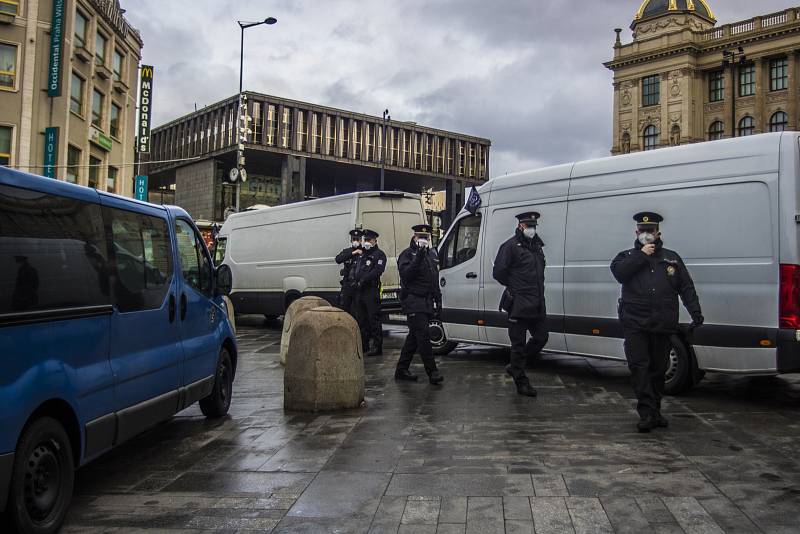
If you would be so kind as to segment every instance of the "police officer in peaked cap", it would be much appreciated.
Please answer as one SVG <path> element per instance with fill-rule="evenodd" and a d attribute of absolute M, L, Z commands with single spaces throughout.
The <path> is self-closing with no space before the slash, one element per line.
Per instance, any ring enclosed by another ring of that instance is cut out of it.
<path fill-rule="evenodd" d="M 363 253 L 359 255 L 349 274 L 349 279 L 355 288 L 354 304 L 362 338 L 362 345 L 366 356 L 376 356 L 382 354 L 382 333 L 380 291 L 381 283 L 381 277 L 386 267 L 387 258 L 384 252 L 379 249 L 377 242 L 379 234 L 373 230 L 365 229 L 363 233 Z"/>
<path fill-rule="evenodd" d="M 633 248 L 619 253 L 610 265 L 613 275 L 622 286 L 619 314 L 623 329 L 625 354 L 631 374 L 640 420 L 637 427 L 640 432 L 648 432 L 656 427 L 668 427 L 668 420 L 661 415 L 661 403 L 671 347 L 671 336 L 679 332 L 679 318 L 678 295 L 692 318 L 690 332 L 704 323 L 699 301 L 690 273 L 680 256 L 674 251 L 664 248 L 659 225 L 665 219 L 655 212 L 641 212 L 634 215 L 637 237 Z"/>
<path fill-rule="evenodd" d="M 437 368 L 433 353 L 430 339 L 429 326 L 431 319 L 439 314 L 442 302 L 439 281 L 438 257 L 436 251 L 432 249 L 430 243 L 433 228 L 425 223 L 411 227 L 414 233 L 409 247 L 402 252 L 398 258 L 398 266 L 401 283 L 401 291 L 400 298 L 407 321 L 409 331 L 401 351 L 394 378 L 398 380 L 416 381 L 418 377 L 409 370 L 415 352 L 419 352 L 431 384 L 438 385 L 444 380 Z"/>
<path fill-rule="evenodd" d="M 338 306 L 343 310 L 348 312 L 354 317 L 356 316 L 353 301 L 355 294 L 355 286 L 350 284 L 349 274 L 358 257 L 364 252 L 361 241 L 363 232 L 357 228 L 350 231 L 349 234 L 351 243 L 349 247 L 343 249 L 335 258 L 336 263 L 342 265 L 340 273 L 342 277 Z"/>
<path fill-rule="evenodd" d="M 549 337 L 546 321 L 544 274 L 546 263 L 543 250 L 544 244 L 537 232 L 540 216 L 538 212 L 523 212 L 516 216 L 518 223 L 514 236 L 501 245 L 494 262 L 493 277 L 506 288 L 501 299 L 500 309 L 507 312 L 509 324 L 508 329 L 511 346 L 511 362 L 506 368 L 507 373 L 513 378 L 518 394 L 533 397 L 537 395 L 536 390 L 532 387 L 524 369 L 527 357 L 538 355 L 547 342 Z M 526 343 L 527 332 L 531 333 L 531 339 Z"/>

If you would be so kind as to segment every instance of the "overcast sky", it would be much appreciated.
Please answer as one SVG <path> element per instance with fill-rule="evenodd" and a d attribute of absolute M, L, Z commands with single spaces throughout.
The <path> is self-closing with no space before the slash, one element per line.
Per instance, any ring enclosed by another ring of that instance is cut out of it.
<path fill-rule="evenodd" d="M 612 74 L 601 64 L 613 57 L 614 27 L 624 28 L 623 43 L 631 40 L 630 24 L 640 0 L 237 0 L 121 0 L 128 20 L 141 32 L 144 42 L 143 63 L 155 65 L 154 120 L 155 126 L 237 93 L 240 31 L 236 21 L 277 17 L 278 24 L 248 29 L 245 38 L 245 89 L 379 116 L 386 107 L 395 119 L 488 138 L 492 140 L 491 175 L 609 154 L 611 144 Z M 795 4 L 787 0 L 710 0 L 719 25 L 781 10 Z"/>

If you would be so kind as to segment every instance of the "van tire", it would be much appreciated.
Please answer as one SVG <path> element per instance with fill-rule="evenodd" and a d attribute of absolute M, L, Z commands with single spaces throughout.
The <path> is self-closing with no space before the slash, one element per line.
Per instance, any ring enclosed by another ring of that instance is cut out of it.
<path fill-rule="evenodd" d="M 211 394 L 198 402 L 202 413 L 208 418 L 218 418 L 227 414 L 230 406 L 232 394 L 233 370 L 228 349 L 223 347 L 221 351 L 217 367 L 214 384 Z"/>
<path fill-rule="evenodd" d="M 684 393 L 693 387 L 695 383 L 694 376 L 695 361 L 686 344 L 682 341 L 680 337 L 674 335 L 670 337 L 672 345 L 665 379 L 665 394 L 673 396 Z"/>
<path fill-rule="evenodd" d="M 432 320 L 429 325 L 429 331 L 432 348 L 432 353 L 436 356 L 444 356 L 450 354 L 458 346 L 457 342 L 447 340 L 445 332 L 441 322 L 437 320 Z"/>
<path fill-rule="evenodd" d="M 8 517 L 18 532 L 41 534 L 57 532 L 66 516 L 72 496 L 74 480 L 74 459 L 71 443 L 63 427 L 57 420 L 50 417 L 42 417 L 30 423 L 23 433 L 18 443 L 15 457 L 7 509 Z"/>

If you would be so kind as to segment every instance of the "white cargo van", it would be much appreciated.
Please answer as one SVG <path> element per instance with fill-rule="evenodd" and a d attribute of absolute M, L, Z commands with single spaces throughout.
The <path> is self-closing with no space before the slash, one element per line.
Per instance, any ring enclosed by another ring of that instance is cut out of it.
<path fill-rule="evenodd" d="M 354 228 L 372 229 L 379 233 L 378 245 L 387 257 L 387 266 L 382 278 L 382 308 L 386 313 L 398 311 L 400 307 L 398 296 L 399 280 L 396 257 L 410 242 L 413 225 L 424 223 L 424 213 L 420 195 L 398 192 L 359 192 L 233 214 L 227 219 L 218 235 L 216 258 L 232 268 L 233 288 L 230 295 L 237 313 L 263 314 L 268 317 L 281 316 L 292 301 L 306 295 L 320 296 L 335 304 L 340 288 L 340 266 L 335 263 L 334 257 L 350 243 L 348 232 Z"/>
<path fill-rule="evenodd" d="M 772 375 L 800 370 L 800 261 L 798 225 L 800 218 L 800 135 L 787 132 L 688 145 L 576 163 L 495 178 L 479 189 L 483 204 L 476 214 L 460 213 L 440 246 L 444 336 L 438 339 L 437 353 L 451 351 L 457 342 L 508 346 L 506 314 L 498 311 L 502 288 L 492 277 L 492 266 L 500 244 L 514 234 L 516 213 L 532 209 L 542 214 L 538 231 L 545 244 L 546 265 L 545 280 L 550 340 L 545 350 L 600 358 L 624 360 L 622 330 L 616 313 L 620 289 L 608 266 L 618 252 L 634 246 L 633 213 L 646 210 L 662 213 L 665 246 L 678 252 L 687 264 L 696 285 L 706 323 L 691 339 L 684 335 L 674 336 L 666 389 L 674 394 L 692 387 L 707 371 L 753 375 Z M 681 324 L 689 325 L 689 317 L 681 307 Z"/>

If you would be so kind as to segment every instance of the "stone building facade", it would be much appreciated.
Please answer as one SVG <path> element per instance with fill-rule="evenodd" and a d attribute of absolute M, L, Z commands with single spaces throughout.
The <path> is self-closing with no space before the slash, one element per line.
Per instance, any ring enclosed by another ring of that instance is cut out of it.
<path fill-rule="evenodd" d="M 126 21 L 118 0 L 0 0 L 0 164 L 131 197 L 133 188 L 138 68 L 143 44 L 139 33 Z M 53 46 L 53 33 L 60 37 L 60 46 Z M 50 156 L 49 165 L 45 166 L 46 153 Z"/>
<path fill-rule="evenodd" d="M 604 65 L 614 72 L 613 154 L 623 153 L 766 132 L 798 129 L 798 69 L 800 65 L 800 8 L 792 8 L 734 23 L 719 26 L 709 3 L 704 0 L 645 0 L 636 13 L 632 25 L 633 41 L 624 45 L 618 28 L 614 50 L 614 58 Z"/>

